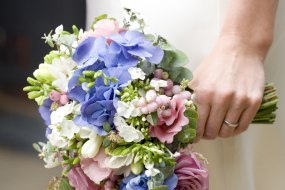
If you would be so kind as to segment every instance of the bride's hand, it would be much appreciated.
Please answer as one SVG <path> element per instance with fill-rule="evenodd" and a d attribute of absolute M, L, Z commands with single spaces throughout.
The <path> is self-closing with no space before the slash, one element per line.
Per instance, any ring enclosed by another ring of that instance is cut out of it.
<path fill-rule="evenodd" d="M 219 136 L 222 137 L 228 137 L 239 134 L 247 129 L 259 108 L 261 103 L 265 84 L 264 67 L 263 65 L 264 57 L 258 49 L 251 47 L 238 38 L 233 36 L 225 37 L 219 39 L 217 44 L 209 55 L 199 66 L 194 72 L 194 77 L 189 85 L 195 92 L 194 101 L 198 107 L 198 111 L 199 115 L 196 141 L 198 141 L 201 137 L 207 139 L 214 139 Z M 225 123 L 225 120 L 233 124 L 238 124 L 237 127 L 231 127 Z"/>

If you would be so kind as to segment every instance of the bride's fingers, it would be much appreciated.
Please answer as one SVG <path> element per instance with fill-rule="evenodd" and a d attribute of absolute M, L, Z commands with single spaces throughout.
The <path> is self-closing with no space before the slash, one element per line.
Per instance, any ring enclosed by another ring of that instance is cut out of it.
<path fill-rule="evenodd" d="M 259 108 L 262 101 L 262 98 L 260 97 L 255 98 L 251 99 L 249 106 L 247 106 L 247 108 L 241 115 L 239 122 L 239 127 L 236 128 L 234 132 L 234 135 L 237 135 L 245 131 L 251 123 L 255 115 Z"/>
<path fill-rule="evenodd" d="M 215 139 L 218 135 L 222 124 L 229 104 L 229 100 L 228 98 L 222 99 L 220 98 L 211 103 L 211 108 L 210 113 L 208 118 L 203 136 L 203 138 L 208 139 Z"/>
<path fill-rule="evenodd" d="M 196 137 L 194 141 L 196 143 L 200 140 L 204 133 L 204 130 L 207 120 L 210 110 L 210 105 L 204 101 L 204 102 L 199 98 L 198 98 L 196 93 L 195 93 L 192 100 L 196 104 L 198 113 L 198 120 L 196 132 Z"/>
<path fill-rule="evenodd" d="M 239 124 L 239 120 L 241 115 L 244 110 L 245 109 L 240 106 L 231 106 L 227 112 L 223 122 L 222 125 L 222 126 L 219 132 L 219 136 L 225 138 L 230 137 L 234 135 L 235 129 L 239 127 L 239 125 L 236 127 L 232 126 L 227 123 L 228 121 L 231 124 Z"/>

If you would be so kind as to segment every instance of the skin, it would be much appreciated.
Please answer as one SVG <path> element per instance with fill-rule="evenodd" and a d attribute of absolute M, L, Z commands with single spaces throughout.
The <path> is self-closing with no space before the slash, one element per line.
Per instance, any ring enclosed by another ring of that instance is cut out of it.
<path fill-rule="evenodd" d="M 197 104 L 199 114 L 196 143 L 201 138 L 210 139 L 214 139 L 218 137 L 229 137 L 240 134 L 246 130 L 254 117 L 260 106 L 262 99 L 265 83 L 264 68 L 263 64 L 273 39 L 273 32 L 275 16 L 278 0 L 231 0 L 228 9 L 224 23 L 218 39 L 212 51 L 194 72 L 194 79 L 188 84 L 195 92 L 194 102 Z M 234 123 L 238 123 L 237 128 L 232 128 L 224 124 L 224 120 Z"/>

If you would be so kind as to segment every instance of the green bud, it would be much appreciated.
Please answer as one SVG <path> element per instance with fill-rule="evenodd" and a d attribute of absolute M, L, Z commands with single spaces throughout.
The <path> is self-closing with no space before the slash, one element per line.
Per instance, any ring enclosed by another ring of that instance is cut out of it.
<path fill-rule="evenodd" d="M 79 33 L 79 32 L 78 28 L 74 25 L 72 27 L 73 32 L 77 37 Z"/>
<path fill-rule="evenodd" d="M 30 99 L 34 99 L 41 96 L 42 94 L 43 96 L 43 93 L 39 91 L 33 91 L 28 93 L 28 98 Z"/>
<path fill-rule="evenodd" d="M 107 132 L 110 132 L 112 130 L 110 124 L 107 122 L 106 121 L 103 125 L 103 129 Z"/>
<path fill-rule="evenodd" d="M 52 51 L 44 57 L 44 62 L 50 64 L 51 64 L 54 59 L 56 59 L 60 58 L 63 54 L 61 54 L 57 51 Z"/>
<path fill-rule="evenodd" d="M 27 92 L 32 91 L 38 91 L 42 89 L 38 86 L 27 86 L 23 88 L 23 91 Z"/>
<path fill-rule="evenodd" d="M 80 158 L 78 157 L 77 157 L 73 160 L 72 164 L 75 165 L 79 163 L 80 162 Z"/>
<path fill-rule="evenodd" d="M 92 88 L 95 84 L 95 82 L 91 82 L 87 84 L 88 89 L 89 88 Z"/>
<path fill-rule="evenodd" d="M 41 106 L 46 98 L 45 96 L 41 96 L 36 98 L 35 99 L 35 100 L 39 106 Z"/>
<path fill-rule="evenodd" d="M 83 71 L 83 75 L 88 76 L 86 77 L 91 77 L 92 78 L 95 72 L 93 71 L 85 70 L 87 71 Z"/>
<path fill-rule="evenodd" d="M 103 73 L 102 70 L 98 70 L 100 71 L 95 72 L 93 76 L 94 80 L 95 79 L 99 77 L 102 76 Z"/>
<path fill-rule="evenodd" d="M 107 86 L 109 84 L 108 79 L 104 77 L 104 84 Z"/>
<path fill-rule="evenodd" d="M 144 166 L 142 162 L 138 162 L 136 163 L 132 163 L 131 166 L 131 171 L 136 175 L 138 175 L 143 171 L 144 167 Z"/>
<path fill-rule="evenodd" d="M 106 148 L 110 146 L 111 140 L 110 142 L 109 138 L 104 138 L 103 143 L 102 144 L 104 148 Z"/>
<path fill-rule="evenodd" d="M 37 86 L 41 86 L 41 83 L 38 81 L 30 77 L 29 78 L 28 76 L 27 81 L 30 85 Z"/>
<path fill-rule="evenodd" d="M 40 64 L 39 67 L 39 69 L 35 70 L 33 74 L 35 78 L 39 81 L 43 83 L 52 82 L 54 79 L 53 75 L 50 72 L 47 64 Z"/>

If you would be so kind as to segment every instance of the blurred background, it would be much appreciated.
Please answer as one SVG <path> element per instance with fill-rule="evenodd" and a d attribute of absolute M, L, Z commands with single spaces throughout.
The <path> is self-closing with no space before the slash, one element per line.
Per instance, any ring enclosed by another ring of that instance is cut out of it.
<path fill-rule="evenodd" d="M 48 53 L 50 49 L 48 45 L 41 39 L 44 33 L 48 34 L 54 28 L 63 23 L 65 30 L 71 31 L 71 26 L 74 24 L 81 28 L 85 28 L 86 5 L 84 0 L 19 0 L 11 0 L 7 1 L 1 0 L 0 3 L 0 190 L 41 190 L 46 189 L 48 182 L 53 176 L 60 175 L 60 171 L 55 169 L 44 169 L 44 162 L 37 158 L 37 152 L 32 148 L 32 143 L 41 141 L 45 142 L 45 126 L 38 112 L 36 103 L 32 101 L 28 101 L 27 96 L 22 90 L 25 85 L 27 85 L 26 78 L 32 75 L 33 72 L 43 60 L 44 55 Z"/>

